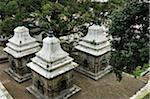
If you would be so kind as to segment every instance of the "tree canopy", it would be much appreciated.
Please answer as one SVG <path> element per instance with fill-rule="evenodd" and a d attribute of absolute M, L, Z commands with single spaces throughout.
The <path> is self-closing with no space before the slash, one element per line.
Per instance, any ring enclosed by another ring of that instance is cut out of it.
<path fill-rule="evenodd" d="M 7 34 L 9 35 L 16 26 L 20 25 L 24 25 L 30 28 L 29 24 L 33 24 L 33 21 L 39 21 L 39 26 L 42 30 L 46 31 L 51 28 L 57 36 L 58 35 L 63 35 L 71 33 L 75 28 L 85 23 L 93 23 L 100 24 L 105 21 L 106 18 L 107 20 L 107 15 L 111 13 L 114 9 L 118 8 L 125 0 L 109 0 L 108 2 L 102 3 L 95 2 L 91 2 L 91 0 L 0 0 L 0 14 L 1 18 L 0 27 L 0 33 L 3 34 Z M 33 20 L 28 20 L 31 19 Z"/>
<path fill-rule="evenodd" d="M 1 19 L 0 26 L 0 34 L 3 34 L 8 35 L 12 33 L 12 31 L 16 26 L 21 25 L 26 25 L 25 20 L 28 18 L 30 18 L 30 13 L 35 11 L 39 9 L 41 5 L 42 0 L 0 0 L 0 21 Z"/>
<path fill-rule="evenodd" d="M 118 77 L 120 78 L 122 77 L 121 74 L 124 70 L 124 72 L 132 73 L 134 69 L 138 66 L 142 66 L 149 61 L 149 33 L 148 29 L 149 25 L 148 16 L 149 12 L 148 8 L 149 4 L 143 2 L 139 2 L 136 0 L 131 0 L 121 9 L 114 12 L 111 17 L 112 23 L 110 30 L 110 32 L 109 32 L 113 39 L 112 40 L 112 46 L 113 52 L 112 50 L 111 64 L 114 68 L 114 70 Z"/>

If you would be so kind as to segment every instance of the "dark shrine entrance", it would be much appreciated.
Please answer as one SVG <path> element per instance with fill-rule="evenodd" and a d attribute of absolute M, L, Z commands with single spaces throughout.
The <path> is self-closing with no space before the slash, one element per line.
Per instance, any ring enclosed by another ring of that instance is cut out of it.
<path fill-rule="evenodd" d="M 16 66 L 16 64 L 13 60 L 11 63 L 11 68 L 13 71 L 13 72 L 17 73 Z"/>
<path fill-rule="evenodd" d="M 40 93 L 44 94 L 44 90 L 43 85 L 38 79 L 37 83 L 37 87 L 38 87 Z"/>
<path fill-rule="evenodd" d="M 67 81 L 65 80 L 61 80 L 63 81 L 60 81 L 58 86 L 59 90 L 59 92 L 63 91 L 63 90 L 67 89 Z"/>

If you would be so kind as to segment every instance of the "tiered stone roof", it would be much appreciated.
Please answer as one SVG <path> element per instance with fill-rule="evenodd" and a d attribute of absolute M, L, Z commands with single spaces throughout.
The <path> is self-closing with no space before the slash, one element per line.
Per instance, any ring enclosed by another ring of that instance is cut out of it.
<path fill-rule="evenodd" d="M 67 52 L 63 51 L 62 47 L 61 49 L 59 38 L 58 40 L 57 38 L 53 36 L 51 37 L 46 37 L 43 41 L 43 46 L 39 52 L 38 53 L 37 52 L 35 57 L 31 59 L 33 61 L 26 65 L 34 71 L 38 73 L 48 79 L 54 78 L 55 77 L 61 74 L 73 69 L 74 68 L 78 66 L 77 64 L 73 62 L 73 58 L 69 57 L 69 54 Z"/>
<path fill-rule="evenodd" d="M 83 38 L 81 40 L 79 43 L 80 44 L 75 47 L 76 49 L 90 54 L 95 56 L 99 56 L 111 50 L 110 45 L 109 39 L 107 37 L 107 33 L 106 35 L 105 31 L 102 26 L 97 25 L 93 25 L 89 27 L 87 35 Z"/>
<path fill-rule="evenodd" d="M 3 50 L 10 54 L 16 58 L 20 58 L 27 55 L 32 54 L 38 51 L 39 51 L 40 47 L 39 48 L 39 43 L 37 43 L 35 38 L 31 37 L 29 33 L 29 29 L 23 26 L 20 26 L 14 29 L 14 36 L 12 38 L 8 40 L 9 42 L 8 44 L 7 42 L 7 47 Z"/>

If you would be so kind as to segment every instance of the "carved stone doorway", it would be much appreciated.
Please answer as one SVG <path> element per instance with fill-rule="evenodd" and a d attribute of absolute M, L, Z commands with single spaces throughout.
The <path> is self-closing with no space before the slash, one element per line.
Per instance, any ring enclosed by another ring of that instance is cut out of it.
<path fill-rule="evenodd" d="M 38 89 L 40 93 L 44 94 L 44 90 L 43 85 L 38 79 L 37 83 Z"/>
<path fill-rule="evenodd" d="M 59 92 L 63 91 L 63 90 L 67 89 L 67 81 L 65 80 L 61 80 L 63 81 L 60 81 L 58 86 L 59 90 Z"/>
<path fill-rule="evenodd" d="M 16 64 L 13 60 L 11 63 L 11 68 L 13 71 L 13 72 L 17 73 Z"/>

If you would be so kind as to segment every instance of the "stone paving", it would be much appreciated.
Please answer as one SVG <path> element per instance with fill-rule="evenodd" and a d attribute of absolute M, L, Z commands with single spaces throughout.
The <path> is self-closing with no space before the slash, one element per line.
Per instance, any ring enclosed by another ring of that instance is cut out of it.
<path fill-rule="evenodd" d="M 75 78 L 76 76 L 74 83 L 82 88 L 80 92 L 76 94 L 69 98 L 72 99 L 129 99 L 129 97 L 133 96 L 139 89 L 146 85 L 145 84 L 145 83 L 136 79 L 133 78 L 126 75 L 124 75 L 123 80 L 120 82 L 116 81 L 116 78 L 114 74 L 109 74 L 105 76 L 97 81 L 95 81 L 77 72 L 75 72 Z M 4 64 L 0 64 L 0 80 L 14 99 L 35 99 L 35 97 L 30 94 L 26 89 L 26 87 L 30 86 L 32 83 L 32 81 L 30 80 L 26 82 L 20 84 L 16 82 L 4 72 L 4 69 L 8 68 L 8 63 L 2 63 Z"/>

